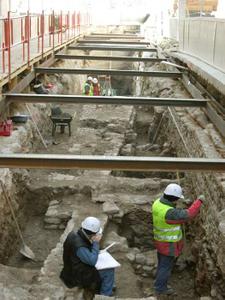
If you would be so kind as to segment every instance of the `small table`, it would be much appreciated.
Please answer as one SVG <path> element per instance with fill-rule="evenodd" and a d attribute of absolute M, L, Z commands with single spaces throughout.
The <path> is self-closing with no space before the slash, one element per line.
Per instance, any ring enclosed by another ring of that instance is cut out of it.
<path fill-rule="evenodd" d="M 67 127 L 68 125 L 69 132 L 69 136 L 71 136 L 71 124 L 70 124 L 72 120 L 72 116 L 70 114 L 64 113 L 63 114 L 57 115 L 52 116 L 50 117 L 52 122 L 53 122 L 52 132 L 52 136 L 54 136 L 56 131 L 57 126 L 60 126 L 60 132 L 63 133 L 64 133 L 66 125 Z"/>

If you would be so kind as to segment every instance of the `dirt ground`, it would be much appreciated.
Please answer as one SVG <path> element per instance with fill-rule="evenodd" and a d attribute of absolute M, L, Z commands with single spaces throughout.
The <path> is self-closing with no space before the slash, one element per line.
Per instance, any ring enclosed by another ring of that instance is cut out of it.
<path fill-rule="evenodd" d="M 40 216 L 32 216 L 29 220 L 23 233 L 24 239 L 26 244 L 35 254 L 36 258 L 34 261 L 26 258 L 20 254 L 19 250 L 20 250 L 21 245 L 18 245 L 17 249 L 15 249 L 14 255 L 9 258 L 8 265 L 19 268 L 23 268 L 40 269 L 51 250 L 53 249 L 59 240 L 60 237 L 63 232 L 62 230 L 46 230 L 44 227 L 44 216 L 42 215 Z"/>
<path fill-rule="evenodd" d="M 17 248 L 14 254 L 10 259 L 8 264 L 15 267 L 22 268 L 40 269 L 44 261 L 52 248 L 54 248 L 59 239 L 62 232 L 61 230 L 46 230 L 44 227 L 44 215 L 35 215 L 35 209 L 32 216 L 31 216 L 24 232 L 24 237 L 27 244 L 35 253 L 37 258 L 37 261 L 32 261 L 22 258 Z M 144 278 L 135 274 L 132 266 L 128 261 L 121 258 L 122 267 L 116 270 L 116 282 L 117 288 L 116 295 L 123 298 L 129 297 L 133 298 L 154 295 L 153 286 L 154 278 Z M 171 286 L 177 291 L 177 295 L 166 299 L 176 299 L 191 300 L 198 299 L 194 292 L 194 284 L 193 280 L 194 276 L 194 271 L 192 268 L 188 268 L 179 273 L 174 272 L 171 279 Z M 63 134 L 57 133 L 54 141 L 58 142 L 49 146 L 48 153 L 65 153 L 71 143 L 71 146 L 74 141 L 73 136 L 75 136 L 76 130 L 75 126 L 79 122 L 75 120 L 72 129 L 73 134 L 70 138 L 66 132 Z M 39 178 L 46 175 L 49 171 L 35 170 L 36 171 L 29 171 L 33 182 Z M 77 209 L 81 209 L 80 204 L 84 215 L 90 213 L 90 207 L 86 201 L 82 201 L 77 204 Z M 64 171 L 65 175 L 71 173 L 71 171 Z M 146 142 L 141 139 L 141 143 Z M 87 207 L 85 212 L 85 202 Z M 52 138 L 50 135 L 49 140 Z"/>
<path fill-rule="evenodd" d="M 23 233 L 27 245 L 35 252 L 37 259 L 33 261 L 25 259 L 19 254 L 19 247 L 16 249 L 14 254 L 9 260 L 8 265 L 19 268 L 40 269 L 49 253 L 56 245 L 63 231 L 61 230 L 46 230 L 44 227 L 44 214 L 35 214 L 35 207 L 30 216 L 29 220 Z M 145 278 L 141 277 L 135 273 L 131 264 L 121 256 L 121 268 L 116 270 L 116 283 L 117 287 L 116 296 L 123 298 L 140 298 L 154 295 L 153 286 L 154 279 L 149 277 Z M 75 117 L 72 122 L 72 136 L 69 137 L 67 130 L 62 135 L 58 130 L 54 138 L 50 134 L 44 138 L 48 143 L 48 148 L 46 152 L 41 144 L 37 153 L 71 154 L 68 150 L 73 147 L 74 143 L 82 143 L 82 140 L 77 140 L 77 131 L 80 125 L 79 120 L 79 116 L 82 110 L 82 105 L 63 105 L 64 112 L 68 112 Z M 194 300 L 199 298 L 194 291 L 194 267 L 189 267 L 181 272 L 174 270 L 170 284 L 177 292 L 176 296 L 160 298 L 161 299 Z M 137 117 L 137 122 L 139 122 L 139 126 L 137 129 L 138 136 L 137 145 L 143 145 L 148 143 L 147 125 L 150 121 L 151 116 L 148 111 L 141 110 Z M 81 215 L 83 216 L 99 212 L 93 203 L 88 203 L 87 199 L 82 199 L 76 202 L 77 210 L 81 211 Z M 31 183 L 34 184 L 39 178 L 46 177 L 47 174 L 53 172 L 50 170 L 30 170 Z M 65 174 L 81 175 L 83 171 L 75 170 L 59 171 Z M 159 152 L 153 151 L 146 151 L 146 156 L 159 154 Z M 143 127 L 145 132 L 142 136 L 140 134 Z M 155 177 L 155 173 L 150 174 L 145 175 Z M 89 154 L 88 146 L 85 154 Z M 137 155 L 144 154 L 137 151 Z"/>

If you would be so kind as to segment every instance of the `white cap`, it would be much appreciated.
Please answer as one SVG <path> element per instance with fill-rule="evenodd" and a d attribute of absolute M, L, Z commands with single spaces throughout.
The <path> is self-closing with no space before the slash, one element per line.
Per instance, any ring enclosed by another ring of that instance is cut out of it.
<path fill-rule="evenodd" d="M 183 200 L 184 196 L 182 194 L 182 188 L 177 184 L 172 183 L 168 185 L 164 191 L 164 194 L 171 196 L 176 196 L 174 197 L 182 198 Z"/>
<path fill-rule="evenodd" d="M 97 78 L 93 78 L 92 81 L 95 85 L 96 84 L 98 83 L 98 79 Z"/>
<path fill-rule="evenodd" d="M 88 76 L 87 79 L 88 81 L 92 81 L 92 77 L 90 76 Z"/>
<path fill-rule="evenodd" d="M 88 217 L 81 223 L 81 227 L 84 229 L 88 230 L 94 233 L 98 233 L 101 234 L 102 232 L 102 228 L 100 226 L 100 220 L 94 217 L 90 217 L 92 216 Z"/>

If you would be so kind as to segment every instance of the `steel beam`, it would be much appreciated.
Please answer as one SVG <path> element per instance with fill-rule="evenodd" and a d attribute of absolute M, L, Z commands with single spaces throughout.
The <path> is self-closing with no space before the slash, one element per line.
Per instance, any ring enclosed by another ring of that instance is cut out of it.
<path fill-rule="evenodd" d="M 79 60 L 77 59 L 94 60 L 115 61 L 129 61 L 133 62 L 137 61 L 146 62 L 158 62 L 165 61 L 166 59 L 147 57 L 138 57 L 120 56 L 97 56 L 89 55 L 91 56 L 85 55 L 79 55 L 61 54 L 56 54 L 55 57 L 57 59 L 72 59 Z"/>
<path fill-rule="evenodd" d="M 205 94 L 211 99 L 210 103 L 208 103 L 206 107 L 205 112 L 211 121 L 218 130 L 223 137 L 225 138 L 225 129 L 224 112 L 220 110 L 223 110 L 223 107 L 220 107 L 216 100 L 208 93 L 207 95 L 207 91 L 197 82 L 196 81 L 195 85 L 191 83 L 189 78 L 185 75 L 183 73 L 182 77 L 182 81 L 184 85 L 187 90 L 193 97 L 197 97 L 201 99 L 204 99 L 203 94 Z M 213 109 L 215 104 L 217 109 Z"/>
<path fill-rule="evenodd" d="M 157 52 L 157 50 L 156 48 L 138 47 L 134 47 L 128 46 L 130 47 L 108 46 L 84 46 L 76 45 L 72 45 L 67 48 L 70 50 L 86 50 L 111 51 L 117 51 L 142 52 Z"/>
<path fill-rule="evenodd" d="M 102 40 L 98 39 L 100 40 L 83 39 L 78 39 L 77 41 L 80 45 L 80 43 L 91 44 L 124 44 L 128 45 L 132 44 L 143 45 L 150 45 L 150 42 L 146 42 L 132 41 L 122 41 L 116 40 L 118 41 L 110 40 Z"/>
<path fill-rule="evenodd" d="M 145 37 L 143 36 L 141 36 L 133 34 L 114 34 L 116 33 L 112 34 L 101 33 L 97 33 L 95 34 L 93 33 L 89 35 L 84 35 L 85 39 L 86 37 L 90 38 L 89 37 L 97 38 L 101 37 L 101 38 L 105 37 L 103 38 L 126 38 L 131 39 L 129 38 L 140 39 L 145 39 Z"/>
<path fill-rule="evenodd" d="M 152 77 L 164 77 L 177 78 L 181 77 L 182 73 L 178 72 L 153 71 L 141 71 L 131 70 L 101 69 L 92 69 L 84 68 L 86 69 L 81 69 L 75 68 L 77 69 L 53 68 L 38 67 L 34 69 L 36 73 L 49 74 L 79 74 L 87 74 L 95 76 L 98 75 L 107 75 L 118 76 L 116 75 L 123 76 L 131 76 Z"/>
<path fill-rule="evenodd" d="M 100 39 L 109 40 L 113 39 L 114 40 L 124 40 L 124 41 L 126 40 L 141 41 L 145 39 L 144 37 L 132 36 L 124 36 L 126 35 L 120 36 L 93 36 L 87 35 L 89 36 L 83 36 L 84 39 L 96 40 Z"/>
<path fill-rule="evenodd" d="M 194 158 L 185 158 L 163 157 L 155 157 L 113 156 L 104 156 L 72 155 L 39 154 L 0 154 L 0 168 L 23 168 L 46 169 L 88 169 L 111 170 L 141 171 L 163 171 L 167 172 L 176 171 L 198 171 L 221 172 L 225 172 L 225 159 L 216 159 Z"/>
<path fill-rule="evenodd" d="M 206 107 L 208 101 L 200 99 L 187 99 L 165 98 L 136 97 L 114 96 L 113 97 L 107 96 L 92 96 L 70 95 L 63 95 L 41 94 L 5 94 L 7 103 L 12 103 L 12 102 L 16 103 L 20 102 L 21 103 L 63 103 L 78 104 L 76 103 L 85 104 L 104 104 L 109 105 L 113 104 L 122 105 L 137 105 L 160 106 L 172 106 L 179 107 L 177 106 L 188 107 Z"/>

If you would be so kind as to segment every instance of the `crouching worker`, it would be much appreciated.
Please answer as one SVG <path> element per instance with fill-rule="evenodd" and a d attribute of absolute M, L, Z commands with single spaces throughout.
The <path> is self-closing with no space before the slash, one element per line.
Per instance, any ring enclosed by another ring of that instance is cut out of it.
<path fill-rule="evenodd" d="M 90 290 L 94 294 L 99 294 L 107 296 L 111 296 L 114 283 L 114 269 L 97 270 L 95 267 L 99 253 L 99 245 L 102 235 L 102 231 L 99 219 L 92 217 L 87 217 L 82 223 L 80 229 L 76 232 L 70 232 L 65 241 L 63 247 L 63 261 L 64 265 L 60 275 L 60 277 L 68 288 L 78 287 Z"/>

